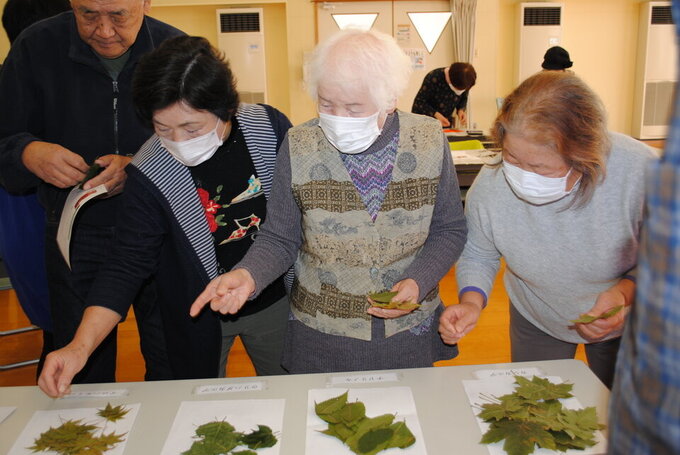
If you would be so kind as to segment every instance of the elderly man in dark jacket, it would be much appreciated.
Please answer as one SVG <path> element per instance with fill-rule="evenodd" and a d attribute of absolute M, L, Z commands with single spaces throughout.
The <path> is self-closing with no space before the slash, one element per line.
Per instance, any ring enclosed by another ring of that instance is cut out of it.
<path fill-rule="evenodd" d="M 181 34 L 180 30 L 146 16 L 151 0 L 71 0 L 73 10 L 38 23 L 26 30 L 13 44 L 0 76 L 0 182 L 11 192 L 21 192 L 37 186 L 38 197 L 46 212 L 46 263 L 54 325 L 55 347 L 62 347 L 72 339 L 83 313 L 86 298 L 93 280 L 111 248 L 118 201 L 116 195 L 123 190 L 126 175 L 124 169 L 131 157 L 152 133 L 136 119 L 131 100 L 131 85 L 133 70 L 141 56 L 156 47 L 167 38 Z M 147 379 L 165 379 L 170 375 L 153 283 L 149 283 L 137 298 L 135 310 L 141 337 L 142 349 L 147 365 Z M 70 269 L 61 256 L 56 241 L 57 228 L 65 200 L 71 188 L 83 179 L 88 168 L 95 161 L 104 169 L 100 174 L 85 184 L 85 189 L 105 184 L 109 197 L 88 203 L 79 213 L 71 238 Z M 109 382 L 115 380 L 116 335 L 115 330 L 92 357 L 75 382 Z"/>

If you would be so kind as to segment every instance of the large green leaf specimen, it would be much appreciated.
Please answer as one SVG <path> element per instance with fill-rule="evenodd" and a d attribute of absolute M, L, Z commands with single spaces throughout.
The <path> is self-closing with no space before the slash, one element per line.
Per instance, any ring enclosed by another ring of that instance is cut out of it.
<path fill-rule="evenodd" d="M 605 426 L 598 423 L 595 407 L 575 410 L 566 409 L 559 400 L 572 397 L 573 384 L 555 384 L 546 379 L 534 377 L 530 380 L 520 376 L 515 376 L 516 387 L 514 393 L 492 398 L 492 402 L 483 404 L 478 416 L 491 426 L 479 442 L 487 444 L 503 441 L 503 448 L 508 455 L 529 455 L 538 447 L 565 452 L 570 449 L 583 450 L 596 444 L 594 433 Z"/>
<path fill-rule="evenodd" d="M 248 433 L 237 432 L 234 426 L 228 422 L 224 421 L 212 421 L 199 426 L 196 430 L 196 438 L 189 450 L 182 452 L 182 455 L 257 455 L 256 450 L 261 448 L 272 447 L 278 442 L 270 427 L 263 425 L 258 425 L 258 429 Z M 242 448 L 243 445 L 249 448 L 247 449 Z"/>
<path fill-rule="evenodd" d="M 394 422 L 394 414 L 386 414 L 374 417 L 367 417 L 365 413 L 365 405 L 359 401 L 348 403 L 348 392 L 319 403 L 315 403 L 315 412 L 323 420 L 328 423 L 328 428 L 321 432 L 341 440 L 353 453 L 360 455 L 373 455 L 390 448 L 406 448 L 415 443 L 415 437 L 403 421 Z"/>

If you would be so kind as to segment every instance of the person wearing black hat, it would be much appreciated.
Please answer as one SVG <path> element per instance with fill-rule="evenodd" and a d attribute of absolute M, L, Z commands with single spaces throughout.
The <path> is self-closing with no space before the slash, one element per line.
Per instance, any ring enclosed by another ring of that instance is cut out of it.
<path fill-rule="evenodd" d="M 568 68 L 572 67 L 573 63 L 570 59 L 569 53 L 563 48 L 559 46 L 554 46 L 547 50 L 544 56 L 544 60 L 542 64 L 542 68 L 546 70 L 560 70 L 562 71 Z"/>

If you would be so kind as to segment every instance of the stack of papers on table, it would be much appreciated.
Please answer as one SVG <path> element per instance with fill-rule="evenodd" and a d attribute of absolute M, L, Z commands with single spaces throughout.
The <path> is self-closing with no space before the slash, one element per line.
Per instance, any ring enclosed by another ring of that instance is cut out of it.
<path fill-rule="evenodd" d="M 468 140 L 464 141 L 450 142 L 449 145 L 451 152 L 453 161 L 455 165 L 462 165 L 477 164 L 481 165 L 486 164 L 497 164 L 500 159 L 500 154 L 495 151 L 485 149 L 479 140 Z"/>

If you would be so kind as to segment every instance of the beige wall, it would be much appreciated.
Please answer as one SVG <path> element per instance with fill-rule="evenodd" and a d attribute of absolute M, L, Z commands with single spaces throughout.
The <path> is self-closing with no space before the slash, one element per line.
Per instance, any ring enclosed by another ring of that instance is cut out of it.
<path fill-rule="evenodd" d="M 602 98 L 610 116 L 610 129 L 630 134 L 631 111 L 633 104 L 633 81 L 640 0 L 564 0 L 562 44 L 570 53 L 574 62 L 573 70 L 587 81 Z M 246 2 L 210 0 L 153 0 L 151 15 L 174 25 L 191 34 L 203 35 L 216 45 L 215 9 L 233 6 L 261 6 L 265 9 L 266 48 L 270 102 L 288 114 L 295 125 L 315 116 L 315 107 L 304 91 L 302 85 L 302 64 L 305 53 L 311 51 L 315 44 L 315 8 L 311 0 L 301 0 Z M 503 96 L 512 90 L 517 36 L 517 0 L 478 0 L 476 35 L 476 55 L 473 61 L 479 76 L 477 85 L 473 90 L 471 101 L 474 118 L 479 128 L 488 129 L 496 113 L 495 98 Z M 8 46 L 4 34 L 0 39 L 0 56 L 6 55 Z"/>
<path fill-rule="evenodd" d="M 290 114 L 290 100 L 288 86 L 289 81 L 287 39 L 286 32 L 286 5 L 281 3 L 264 4 L 255 3 L 242 6 L 263 8 L 264 27 L 265 33 L 265 63 L 267 70 L 267 82 L 268 104 L 275 106 L 286 114 Z M 176 26 L 190 35 L 203 36 L 209 40 L 213 45 L 217 46 L 217 27 L 216 10 L 236 6 L 228 5 L 167 6 L 162 6 L 167 2 L 152 2 L 150 15 L 158 19 Z"/>

